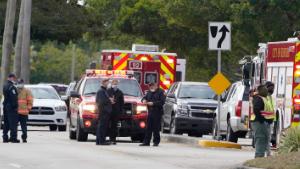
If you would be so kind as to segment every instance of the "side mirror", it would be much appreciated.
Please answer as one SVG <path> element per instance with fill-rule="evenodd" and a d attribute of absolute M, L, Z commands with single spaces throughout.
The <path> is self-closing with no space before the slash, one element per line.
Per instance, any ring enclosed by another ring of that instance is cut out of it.
<path fill-rule="evenodd" d="M 70 97 L 75 98 L 80 98 L 79 92 L 78 94 L 76 91 L 71 91 L 70 93 Z"/>
<path fill-rule="evenodd" d="M 176 97 L 174 93 L 170 93 L 166 96 L 170 98 L 175 98 Z"/>

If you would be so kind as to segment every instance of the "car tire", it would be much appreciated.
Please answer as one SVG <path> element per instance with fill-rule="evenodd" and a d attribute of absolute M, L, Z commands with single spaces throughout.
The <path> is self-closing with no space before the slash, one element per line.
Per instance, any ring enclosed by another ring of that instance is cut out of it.
<path fill-rule="evenodd" d="M 165 129 L 165 124 L 163 118 L 161 121 L 161 133 L 171 133 L 169 131 Z"/>
<path fill-rule="evenodd" d="M 182 134 L 177 128 L 177 126 L 175 116 L 172 116 L 171 118 L 170 129 L 170 133 L 173 134 L 178 134 L 176 135 Z"/>
<path fill-rule="evenodd" d="M 66 127 L 67 129 L 66 125 L 61 125 L 63 126 L 58 126 L 58 131 L 64 132 L 65 130 L 66 132 Z"/>
<path fill-rule="evenodd" d="M 69 138 L 72 140 L 76 140 L 76 131 L 72 131 L 73 125 L 72 127 L 71 121 L 70 119 L 69 128 Z"/>
<path fill-rule="evenodd" d="M 134 142 L 138 142 L 142 143 L 144 140 L 144 135 L 133 135 L 135 136 L 131 136 L 131 141 Z"/>
<path fill-rule="evenodd" d="M 88 133 L 84 132 L 82 128 L 81 127 L 79 117 L 78 118 L 76 130 L 76 140 L 79 142 L 86 142 L 88 138 Z"/>
<path fill-rule="evenodd" d="M 227 129 L 226 140 L 228 141 L 236 143 L 238 142 L 238 133 L 237 132 L 233 132 L 232 128 L 231 127 L 229 119 L 228 121 Z"/>
<path fill-rule="evenodd" d="M 57 125 L 50 125 L 49 127 L 50 131 L 56 131 L 57 129 Z"/>

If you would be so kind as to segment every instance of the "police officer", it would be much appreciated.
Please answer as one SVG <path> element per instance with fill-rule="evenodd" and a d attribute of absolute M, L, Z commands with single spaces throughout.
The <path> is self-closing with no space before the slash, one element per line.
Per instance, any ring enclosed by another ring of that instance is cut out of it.
<path fill-rule="evenodd" d="M 109 96 L 107 89 L 109 83 L 109 79 L 103 79 L 101 83 L 101 87 L 96 96 L 96 102 L 98 107 L 99 113 L 99 124 L 98 124 L 96 136 L 97 136 L 96 141 L 96 145 L 108 145 L 111 143 L 106 142 L 106 138 L 107 130 L 109 123 L 110 116 L 112 111 L 112 104 L 115 104 L 114 99 Z"/>
<path fill-rule="evenodd" d="M 258 94 L 253 97 L 253 114 L 251 115 L 251 119 L 252 123 L 251 124 L 254 134 L 254 142 L 256 151 L 255 154 L 255 158 L 264 157 L 269 150 L 270 138 L 270 126 L 272 123 L 275 117 L 274 108 L 271 102 L 267 99 L 268 95 L 268 90 L 266 86 L 264 85 L 260 85 L 257 89 Z"/>
<path fill-rule="evenodd" d="M 112 80 L 111 87 L 108 91 L 110 97 L 114 98 L 114 102 L 115 102 L 112 106 L 112 113 L 110 119 L 110 142 L 114 145 L 116 145 L 116 138 L 118 134 L 118 130 L 117 126 L 120 114 L 123 112 L 124 100 L 124 95 L 122 91 L 118 88 L 118 83 L 119 83 L 117 79 L 113 79 L 115 80 Z"/>
<path fill-rule="evenodd" d="M 3 88 L 4 102 L 3 101 L 4 120 L 3 137 L 3 141 L 4 143 L 8 143 L 9 141 L 13 143 L 20 143 L 20 142 L 17 138 L 17 133 L 18 113 L 18 95 L 16 87 L 14 85 L 16 81 L 16 77 L 15 74 L 10 73 L 12 74 L 9 74 L 8 79 L 6 83 Z M 8 136 L 8 132 L 10 129 L 10 139 Z"/>
<path fill-rule="evenodd" d="M 150 83 L 149 86 L 149 90 L 145 97 L 142 100 L 143 103 L 147 104 L 148 108 L 148 112 L 147 127 L 144 140 L 142 144 L 139 145 L 142 146 L 150 146 L 150 142 L 153 134 L 154 137 L 153 142 L 153 146 L 158 146 L 160 142 L 160 134 L 161 120 L 163 113 L 163 106 L 165 102 L 165 97 L 163 89 L 159 89 L 157 83 Z"/>

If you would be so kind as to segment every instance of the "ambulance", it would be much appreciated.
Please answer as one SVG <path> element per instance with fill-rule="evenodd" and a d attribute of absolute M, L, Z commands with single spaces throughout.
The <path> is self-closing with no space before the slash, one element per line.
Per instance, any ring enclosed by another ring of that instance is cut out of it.
<path fill-rule="evenodd" d="M 156 45 L 143 45 L 133 44 L 132 50 L 103 50 L 101 57 L 101 69 L 112 70 L 130 70 L 134 71 L 134 76 L 142 87 L 143 92 L 146 92 L 148 89 L 148 84 L 151 82 L 155 82 L 159 84 L 160 88 L 164 90 L 168 90 L 172 83 L 176 81 L 181 81 L 185 80 L 185 66 L 186 62 L 182 58 L 177 66 L 177 53 L 171 53 L 159 52 L 159 47 Z M 179 71 L 176 71 L 177 67 Z"/>
<path fill-rule="evenodd" d="M 254 88 L 266 81 L 271 81 L 275 84 L 275 88 L 274 93 L 272 96 L 275 102 L 276 117 L 276 121 L 274 124 L 273 136 L 272 141 L 274 144 L 278 145 L 280 137 L 281 132 L 286 129 L 290 127 L 295 127 L 299 126 L 300 116 L 300 42 L 298 38 L 290 38 L 286 41 L 271 42 L 265 43 L 259 43 L 258 56 L 252 59 L 252 73 L 251 87 Z"/>

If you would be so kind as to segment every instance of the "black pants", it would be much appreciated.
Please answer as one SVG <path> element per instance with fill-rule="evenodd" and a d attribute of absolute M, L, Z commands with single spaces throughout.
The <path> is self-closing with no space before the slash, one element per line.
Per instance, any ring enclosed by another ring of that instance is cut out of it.
<path fill-rule="evenodd" d="M 104 113 L 100 115 L 100 117 L 97 129 L 96 136 L 96 144 L 101 144 L 106 142 L 107 128 L 108 130 L 109 121 L 110 117 L 109 113 Z"/>
<path fill-rule="evenodd" d="M 5 141 L 12 140 L 16 140 L 17 138 L 17 131 L 18 119 L 18 115 L 16 111 L 10 111 L 5 110 L 4 113 L 4 118 L 3 135 L 3 140 Z M 10 130 L 10 138 L 8 137 L 8 133 Z"/>
<path fill-rule="evenodd" d="M 22 132 L 22 140 L 26 140 L 27 138 L 27 125 L 28 115 L 20 115 L 19 113 L 19 121 L 21 126 Z"/>
<path fill-rule="evenodd" d="M 118 114 L 115 114 L 113 113 L 110 118 L 110 131 L 109 135 L 110 137 L 110 141 L 115 142 L 116 140 L 117 135 L 118 137 L 118 127 L 117 127 L 119 119 L 118 116 L 119 118 Z"/>
<path fill-rule="evenodd" d="M 150 113 L 147 120 L 147 127 L 145 136 L 144 140 L 144 144 L 150 144 L 152 136 L 152 133 L 154 138 L 153 140 L 154 145 L 155 144 L 159 144 L 160 142 L 160 135 L 161 119 L 162 115 L 154 115 Z"/>

